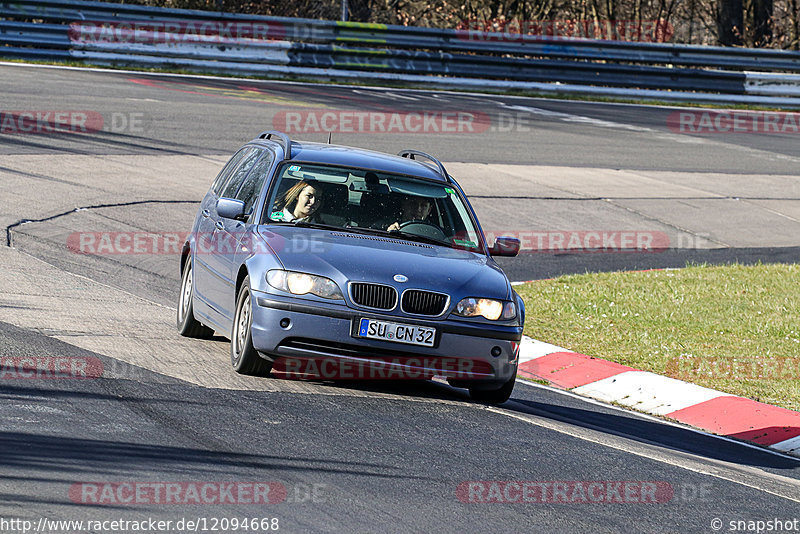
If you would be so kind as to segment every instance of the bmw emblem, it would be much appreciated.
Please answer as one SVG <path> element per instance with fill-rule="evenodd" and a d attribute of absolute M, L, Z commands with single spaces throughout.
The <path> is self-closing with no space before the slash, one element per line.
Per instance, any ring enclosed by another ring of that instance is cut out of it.
<path fill-rule="evenodd" d="M 396 282 L 400 283 L 404 283 L 408 281 L 408 277 L 404 275 L 400 274 L 396 274 L 393 278 Z"/>

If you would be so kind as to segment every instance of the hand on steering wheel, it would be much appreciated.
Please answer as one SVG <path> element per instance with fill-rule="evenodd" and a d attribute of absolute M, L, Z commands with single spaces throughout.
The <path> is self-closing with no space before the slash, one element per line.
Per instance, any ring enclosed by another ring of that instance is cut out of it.
<path fill-rule="evenodd" d="M 425 225 L 432 226 L 438 229 L 439 227 L 434 224 L 424 220 L 418 219 L 413 219 L 399 224 L 398 229 L 402 230 L 404 228 L 410 225 L 415 224 L 421 224 Z"/>
<path fill-rule="evenodd" d="M 401 231 L 405 229 L 407 233 L 414 234 L 444 241 L 447 238 L 444 232 L 438 225 L 424 220 L 415 219 L 399 223 L 393 223 L 388 229 L 389 231 L 396 230 Z"/>
<path fill-rule="evenodd" d="M 417 219 L 412 220 L 406 221 L 401 223 L 397 222 L 392 223 L 387 229 L 387 231 L 398 231 L 412 224 L 423 224 L 432 226 L 436 226 L 426 221 Z"/>

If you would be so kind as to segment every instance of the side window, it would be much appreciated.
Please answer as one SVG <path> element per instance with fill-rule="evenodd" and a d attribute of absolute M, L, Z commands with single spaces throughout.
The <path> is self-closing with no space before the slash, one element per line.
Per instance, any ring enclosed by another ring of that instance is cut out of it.
<path fill-rule="evenodd" d="M 249 213 L 257 199 L 269 174 L 270 169 L 274 160 L 274 156 L 271 151 L 267 150 L 263 157 L 259 160 L 251 173 L 247 177 L 236 195 L 236 199 L 244 201 L 245 205 L 244 209 L 244 213 Z"/>
<path fill-rule="evenodd" d="M 217 196 L 221 194 L 222 187 L 232 170 L 238 163 L 244 155 L 249 149 L 249 147 L 245 147 L 240 150 L 231 158 L 218 175 L 213 184 L 212 189 Z"/>
<path fill-rule="evenodd" d="M 250 170 L 263 151 L 255 147 L 248 147 L 246 152 L 241 159 L 237 167 L 231 173 L 230 177 L 227 181 L 221 196 L 225 198 L 233 198 L 239 188 Z"/>

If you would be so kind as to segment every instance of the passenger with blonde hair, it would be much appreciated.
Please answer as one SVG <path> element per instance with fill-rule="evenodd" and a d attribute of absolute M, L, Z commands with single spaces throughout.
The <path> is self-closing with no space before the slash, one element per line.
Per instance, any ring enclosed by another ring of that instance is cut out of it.
<path fill-rule="evenodd" d="M 287 222 L 300 221 L 311 221 L 313 217 L 317 214 L 322 202 L 323 191 L 319 183 L 315 181 L 305 180 L 299 182 L 286 191 L 282 199 L 276 203 L 276 208 L 281 209 L 282 220 Z"/>

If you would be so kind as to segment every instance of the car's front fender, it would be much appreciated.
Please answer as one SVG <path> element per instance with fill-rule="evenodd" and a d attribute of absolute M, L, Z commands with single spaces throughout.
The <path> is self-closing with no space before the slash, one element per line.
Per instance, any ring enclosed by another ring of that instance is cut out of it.
<path fill-rule="evenodd" d="M 255 291 L 265 292 L 269 292 L 270 290 L 266 281 L 266 273 L 270 270 L 284 268 L 277 255 L 266 239 L 259 235 L 258 232 L 251 231 L 247 233 L 249 237 L 248 243 L 243 246 L 248 250 L 242 252 L 242 260 L 238 263 L 239 267 L 239 275 L 237 282 L 241 278 L 242 268 L 249 274 L 251 289 Z"/>

